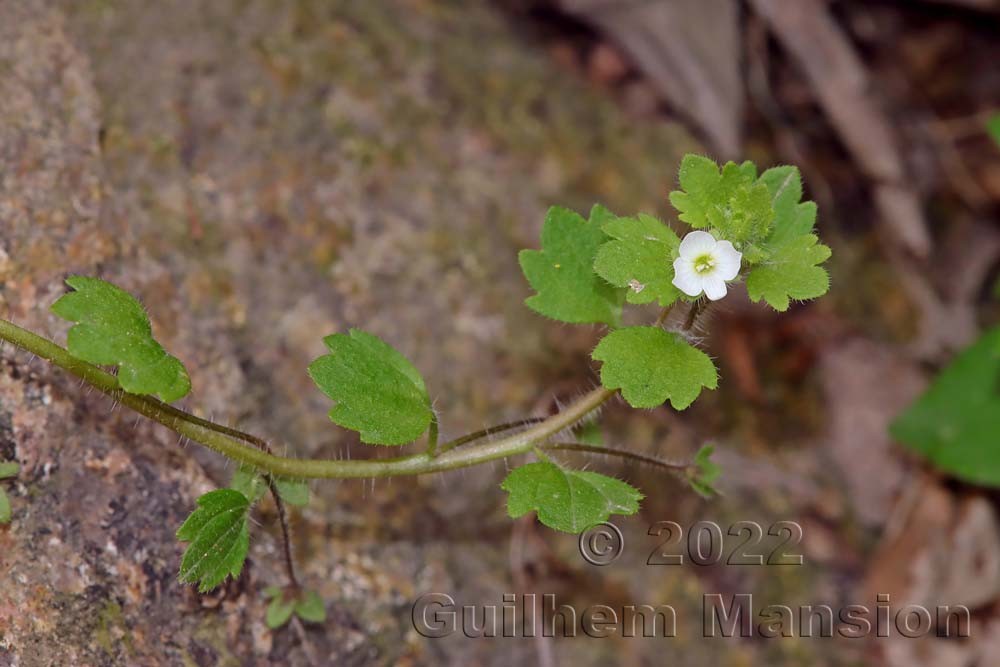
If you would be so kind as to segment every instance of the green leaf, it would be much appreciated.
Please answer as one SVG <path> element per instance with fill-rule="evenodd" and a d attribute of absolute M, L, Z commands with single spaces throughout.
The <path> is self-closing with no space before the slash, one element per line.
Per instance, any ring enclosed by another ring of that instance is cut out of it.
<path fill-rule="evenodd" d="M 792 237 L 772 247 L 767 260 L 750 271 L 747 280 L 747 288 L 750 299 L 756 303 L 763 299 L 772 307 L 779 311 L 788 310 L 790 299 L 805 300 L 821 296 L 829 290 L 829 277 L 825 269 L 818 267 L 832 255 L 829 247 L 818 243 L 818 239 L 813 233 Z"/>
<path fill-rule="evenodd" d="M 206 592 L 215 588 L 229 576 L 236 577 L 240 575 L 249 547 L 248 518 L 250 503 L 246 496 L 234 489 L 219 489 L 202 495 L 197 501 L 198 507 L 177 531 L 177 540 L 190 543 L 182 559 L 179 578 L 182 583 L 199 583 L 199 592 Z"/>
<path fill-rule="evenodd" d="M 689 154 L 683 158 L 679 173 L 679 180 L 682 190 L 671 192 L 669 196 L 671 202 L 680 213 L 680 219 L 696 228 L 710 227 L 717 238 L 729 240 L 740 250 L 766 238 L 770 230 L 774 214 L 771 203 L 771 195 L 765 182 L 756 180 L 756 167 L 750 162 L 739 164 L 728 162 L 720 170 L 714 161 L 702 156 Z"/>
<path fill-rule="evenodd" d="M 289 621 L 296 606 L 296 601 L 293 599 L 286 601 L 280 593 L 276 596 L 274 596 L 267 608 L 265 620 L 267 627 L 273 630 L 280 628 Z"/>
<path fill-rule="evenodd" d="M 281 498 L 290 505 L 299 506 L 307 506 L 309 499 L 309 487 L 306 481 L 302 480 L 283 478 L 275 478 L 275 486 Z"/>
<path fill-rule="evenodd" d="M 616 327 L 620 320 L 623 291 L 608 284 L 594 272 L 594 262 L 599 248 L 608 239 L 601 226 L 616 217 L 602 206 L 593 206 L 589 221 L 573 211 L 557 207 L 549 208 L 541 234 L 542 250 L 522 250 L 519 254 L 519 261 L 526 278 L 537 293 L 526 300 L 525 304 L 540 314 L 568 323 L 603 323 Z"/>
<path fill-rule="evenodd" d="M 987 120 L 987 130 L 989 134 L 998 147 L 1000 147 L 1000 113 L 995 113 Z"/>
<path fill-rule="evenodd" d="M 721 468 L 710 459 L 715 450 L 713 445 L 704 445 L 698 451 L 691 466 L 692 470 L 689 474 L 689 483 L 698 494 L 706 498 L 710 498 L 718 494 L 713 485 L 721 474 Z"/>
<path fill-rule="evenodd" d="M 808 234 L 813 230 L 817 211 L 814 201 L 800 202 L 803 193 L 801 178 L 798 168 L 791 166 L 779 166 L 768 169 L 761 175 L 760 180 L 766 185 L 770 195 L 774 212 L 773 229 L 767 243 L 774 245 L 780 245 L 793 238 Z"/>
<path fill-rule="evenodd" d="M 718 166 L 713 160 L 703 156 L 688 153 L 683 159 L 679 171 L 679 181 L 682 191 L 674 191 L 669 194 L 670 203 L 680 212 L 679 219 L 697 229 L 709 226 L 708 212 L 722 199 L 723 193 L 722 181 Z"/>
<path fill-rule="evenodd" d="M 594 264 L 594 270 L 605 280 L 615 286 L 627 289 L 626 298 L 629 303 L 642 304 L 658 301 L 661 306 L 670 305 L 680 297 L 681 293 L 672 283 L 674 276 L 673 262 L 677 255 L 680 239 L 670 228 L 652 216 L 641 214 L 636 218 L 615 218 L 605 223 L 602 228 L 605 233 L 614 239 L 605 243 L 599 248 Z"/>
<path fill-rule="evenodd" d="M 268 490 L 268 486 L 265 476 L 251 466 L 240 465 L 234 473 L 229 487 L 242 493 L 253 504 L 260 500 Z M 309 490 L 307 483 L 303 480 L 275 477 L 274 484 L 279 495 L 283 500 L 291 505 L 304 506 L 308 504 Z"/>
<path fill-rule="evenodd" d="M 294 610 L 296 615 L 303 621 L 314 623 L 323 623 L 326 619 L 326 613 L 324 604 L 320 596 L 316 593 L 312 591 L 305 591 L 302 596 L 295 604 Z"/>
<path fill-rule="evenodd" d="M 336 334 L 326 337 L 323 341 L 332 353 L 314 360 L 307 369 L 315 384 L 336 403 L 329 413 L 330 420 L 339 425 L 359 432 L 362 441 L 369 444 L 402 445 L 414 441 L 427 430 L 432 416 L 430 401 L 422 377 L 405 357 L 374 335 L 353 329 L 347 334 Z"/>
<path fill-rule="evenodd" d="M 721 238 L 729 240 L 739 249 L 748 243 L 755 243 L 765 238 L 770 231 L 774 214 L 771 203 L 771 196 L 766 185 L 746 178 L 746 173 L 733 163 L 729 162 L 723 169 L 723 184 L 726 199 L 709 211 L 708 216 L 714 231 Z"/>
<path fill-rule="evenodd" d="M 660 405 L 669 399 L 675 410 L 683 410 L 697 398 L 703 387 L 714 390 L 717 385 L 717 371 L 711 359 L 702 351 L 694 347 L 679 335 L 656 327 L 645 326 L 620 329 L 605 336 L 592 353 L 593 359 L 602 361 L 601 378 L 603 386 L 609 389 L 620 389 L 625 400 L 632 406 L 638 408 L 652 408 Z"/>
<path fill-rule="evenodd" d="M 551 462 L 545 461 L 524 465 L 512 471 L 502 483 L 502 488 L 509 493 L 508 510 L 510 517 L 516 518 L 533 511 L 537 512 L 538 518 L 543 524 L 553 529 L 571 533 L 579 533 L 608 519 L 611 514 L 631 515 L 637 512 L 642 495 L 639 491 L 622 481 L 593 472 L 567 470 Z"/>
<path fill-rule="evenodd" d="M 576 428 L 574 434 L 575 440 L 580 443 L 595 446 L 604 446 L 604 435 L 600 423 L 595 420 L 583 423 Z"/>
<path fill-rule="evenodd" d="M 191 387 L 188 373 L 180 361 L 167 353 L 153 337 L 149 319 L 141 304 L 127 292 L 105 281 L 82 276 L 72 276 L 65 282 L 75 290 L 59 298 L 50 308 L 56 315 L 76 323 L 68 332 L 68 349 L 73 356 L 93 364 L 118 366 L 118 382 L 124 391 L 135 394 L 156 394 L 164 402 L 172 402 L 186 395 Z"/>
<path fill-rule="evenodd" d="M 10 523 L 12 516 L 12 509 L 8 497 L 4 491 L 0 488 L 0 525 L 5 525 Z"/>
<path fill-rule="evenodd" d="M 230 483 L 230 488 L 243 494 L 251 504 L 255 503 L 261 499 L 266 493 L 268 489 L 266 481 L 260 473 L 254 468 L 250 466 L 240 465 L 234 473 Z"/>
<path fill-rule="evenodd" d="M 895 439 L 924 456 L 938 468 L 964 481 L 991 486 L 1000 486 L 1000 326 L 986 332 L 973 344 L 960 353 L 934 380 L 930 387 L 891 424 L 890 431 Z"/>
<path fill-rule="evenodd" d="M 4 491 L 0 488 L 0 525 L 4 525 L 9 523 L 12 515 L 11 506 L 8 497 Z M 12 478 L 18 474 L 20 468 L 17 462 L 12 461 L 0 463 L 0 479 Z"/>

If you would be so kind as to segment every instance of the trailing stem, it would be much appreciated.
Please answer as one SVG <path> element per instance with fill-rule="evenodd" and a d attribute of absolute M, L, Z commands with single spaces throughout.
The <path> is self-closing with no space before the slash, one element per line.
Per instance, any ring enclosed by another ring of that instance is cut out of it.
<path fill-rule="evenodd" d="M 0 338 L 36 355 L 71 373 L 112 398 L 183 436 L 240 463 L 254 467 L 269 475 L 304 479 L 323 478 L 368 478 L 423 474 L 457 469 L 525 453 L 537 447 L 544 447 L 549 440 L 580 422 L 615 395 L 616 391 L 600 387 L 592 390 L 559 412 L 546 418 L 531 418 L 492 427 L 462 436 L 441 444 L 437 443 L 437 419 L 434 415 L 427 451 L 393 458 L 365 460 L 299 459 L 275 455 L 266 441 L 258 436 L 206 420 L 151 397 L 123 392 L 115 376 L 94 365 L 76 358 L 59 345 L 5 320 L 0 319 Z M 683 330 L 689 331 L 707 306 L 702 300 L 691 305 Z M 598 452 L 580 448 L 578 451 L 636 459 L 630 452 L 603 448 Z M 467 447 L 459 447 L 492 435 L 520 429 L 500 439 Z M 670 308 L 662 311 L 655 323 L 663 324 Z M 280 498 L 271 489 L 279 508 L 279 516 L 284 514 Z"/>
<path fill-rule="evenodd" d="M 503 438 L 470 447 L 456 447 L 469 441 L 468 435 L 439 446 L 436 455 L 428 451 L 399 457 L 375 460 L 298 459 L 274 455 L 262 438 L 213 423 L 150 397 L 126 393 L 121 390 L 115 376 L 96 366 L 73 357 L 67 350 L 46 339 L 5 320 L 0 320 L 0 338 L 36 355 L 71 373 L 122 404 L 188 438 L 243 464 L 252 466 L 270 475 L 302 479 L 325 478 L 368 478 L 423 474 L 457 469 L 525 453 L 579 422 L 615 395 L 615 391 L 602 388 L 592 390 L 558 413 Z M 482 437 L 498 430 L 494 428 L 471 436 Z"/>

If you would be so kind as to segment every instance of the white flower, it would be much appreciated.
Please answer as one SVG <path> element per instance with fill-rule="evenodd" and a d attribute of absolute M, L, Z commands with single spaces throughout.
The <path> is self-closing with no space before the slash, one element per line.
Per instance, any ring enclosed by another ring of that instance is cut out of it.
<path fill-rule="evenodd" d="M 679 248 L 679 256 L 674 262 L 674 277 L 672 283 L 684 293 L 693 297 L 699 296 L 703 291 L 709 299 L 714 301 L 723 298 L 727 291 L 726 282 L 735 279 L 741 268 L 742 254 L 735 249 L 731 242 L 725 240 L 719 241 L 710 233 L 703 231 L 691 231 L 681 242 Z"/>

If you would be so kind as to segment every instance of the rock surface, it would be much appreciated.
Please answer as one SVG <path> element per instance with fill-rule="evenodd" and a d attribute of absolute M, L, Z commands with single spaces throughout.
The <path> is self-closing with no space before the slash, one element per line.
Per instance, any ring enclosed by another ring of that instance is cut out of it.
<path fill-rule="evenodd" d="M 139 2 L 0 2 L 0 302 L 4 316 L 60 341 L 67 326 L 46 311 L 69 273 L 100 275 L 142 296 L 159 339 L 190 368 L 195 389 L 184 407 L 253 430 L 302 456 L 370 455 L 325 419 L 326 402 L 303 370 L 322 350 L 321 335 L 358 325 L 401 347 L 425 373 L 449 434 L 534 411 L 547 378 L 566 377 L 570 388 L 590 381 L 584 355 L 592 341 L 585 335 L 568 335 L 526 311 L 515 251 L 534 242 L 546 206 L 556 202 L 584 209 L 596 200 L 621 209 L 662 210 L 664 187 L 691 141 L 674 124 L 638 125 L 513 34 L 504 18 L 484 4 L 224 1 Z M 326 625 L 272 633 L 264 627 L 263 587 L 282 581 L 270 508 L 263 506 L 246 574 L 219 594 L 199 597 L 174 581 L 181 551 L 172 534 L 199 494 L 227 481 L 225 463 L 85 390 L 65 375 L 7 347 L 0 376 L 0 455 L 21 461 L 23 473 L 10 485 L 14 522 L 0 531 L 0 665 L 64 665 L 398 664 L 532 661 L 533 642 L 514 642 L 501 653 L 483 642 L 422 643 L 409 622 L 412 599 L 430 589 L 486 600 L 509 585 L 506 544 L 510 529 L 497 485 L 502 468 L 421 480 L 314 485 L 315 499 L 295 523 L 303 578 L 328 601 Z"/>
<path fill-rule="evenodd" d="M 618 211 L 669 214 L 664 196 L 682 154 L 699 148 L 675 123 L 628 117 L 608 96 L 556 62 L 489 2 L 277 0 L 0 0 L 0 314 L 60 342 L 68 325 L 47 312 L 69 273 L 99 274 L 143 298 L 158 338 L 188 366 L 195 389 L 183 407 L 268 437 L 279 451 L 314 457 L 388 456 L 397 449 L 364 447 L 325 418 L 329 403 L 304 373 L 326 334 L 358 326 L 381 336 L 404 352 L 424 374 L 447 437 L 550 409 L 590 386 L 595 330 L 549 323 L 521 305 L 528 291 L 517 265 L 517 249 L 535 245 L 546 206 L 557 203 L 585 211 L 596 200 Z M 0 529 L 0 667 L 151 665 L 683 664 L 690 667 L 757 664 L 872 665 L 869 644 L 790 639 L 777 642 L 702 639 L 702 595 L 754 592 L 761 604 L 864 603 L 884 584 L 875 573 L 865 581 L 865 559 L 877 550 L 913 552 L 889 539 L 899 510 L 888 483 L 901 488 L 913 467 L 882 434 L 900 401 L 896 385 L 863 395 L 875 369 L 897 369 L 909 395 L 919 390 L 921 371 L 864 340 L 891 299 L 859 301 L 877 283 L 835 251 L 831 297 L 777 317 L 734 301 L 712 312 L 710 350 L 719 357 L 722 385 L 682 415 L 609 406 L 602 418 L 608 441 L 679 459 L 711 437 L 719 445 L 726 497 L 706 504 L 662 473 L 599 460 L 579 461 L 634 482 L 647 493 L 642 516 L 621 523 L 627 549 L 612 566 L 595 569 L 580 559 L 576 538 L 507 519 L 499 484 L 506 464 L 425 478 L 313 484 L 313 499 L 293 520 L 301 578 L 326 601 L 326 623 L 268 631 L 262 589 L 283 582 L 273 505 L 259 506 L 248 565 L 242 578 L 205 597 L 175 582 L 182 549 L 173 535 L 199 494 L 227 483 L 232 470 L 218 457 L 122 410 L 60 372 L 8 347 L 0 350 L 0 460 L 18 459 L 23 472 L 4 487 L 13 501 L 14 522 Z M 505 592 L 553 593 L 574 607 L 671 603 L 679 615 L 676 639 L 422 639 L 410 621 L 413 601 L 424 592 L 448 593 L 460 604 L 501 604 Z M 658 567 L 646 565 L 660 541 L 646 529 L 663 519 L 716 523 L 798 521 L 804 526 L 804 567 Z M 969 532 L 997 521 L 969 504 Z M 926 545 L 919 563 L 943 563 L 948 553 Z M 988 661 L 995 648 L 977 645 L 969 654 Z M 864 326 L 844 327 L 850 309 Z M 974 620 L 983 637 L 993 621 Z M 822 234 L 837 227 L 823 217 Z"/>

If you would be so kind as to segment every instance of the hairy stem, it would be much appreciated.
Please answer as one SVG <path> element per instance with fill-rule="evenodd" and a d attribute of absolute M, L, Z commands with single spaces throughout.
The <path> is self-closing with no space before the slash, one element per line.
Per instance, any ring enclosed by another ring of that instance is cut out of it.
<path fill-rule="evenodd" d="M 709 302 L 704 299 L 698 299 L 697 301 L 693 302 L 689 308 L 688 314 L 685 322 L 683 326 L 683 331 L 690 331 L 694 326 L 699 316 L 708 308 Z"/>
<path fill-rule="evenodd" d="M 524 419 L 493 426 L 461 436 L 441 445 L 439 451 L 443 452 L 468 443 L 503 432 L 525 427 L 542 422 L 546 419 L 542 417 L 532 417 Z"/>
<path fill-rule="evenodd" d="M 475 446 L 439 452 L 436 456 L 426 452 L 386 459 L 369 460 L 296 459 L 272 454 L 262 439 L 202 419 L 149 397 L 134 395 L 121 391 L 116 377 L 98 367 L 73 357 L 67 350 L 44 338 L 0 318 L 0 338 L 32 353 L 77 376 L 95 388 L 141 414 L 188 438 L 241 463 L 253 466 L 271 475 L 296 478 L 358 478 L 414 475 L 452 470 L 525 453 L 580 421 L 615 395 L 615 391 L 599 387 L 587 393 L 558 413 L 523 430 L 494 441 Z"/>
<path fill-rule="evenodd" d="M 688 469 L 692 464 L 688 463 L 676 463 L 650 456 L 627 450 L 603 446 L 596 446 L 573 442 L 551 442 L 539 446 L 542 451 L 570 451 L 590 454 L 616 457 L 670 470 L 676 472 L 682 472 Z"/>
<path fill-rule="evenodd" d="M 300 590 L 300 585 L 296 575 L 291 543 L 289 524 L 284 503 L 278 491 L 275 483 L 273 477 L 267 476 L 267 483 L 275 503 L 282 534 L 282 541 L 284 560 L 287 575 L 292 589 L 296 591 Z"/>
<path fill-rule="evenodd" d="M 659 327 L 664 323 L 671 312 L 675 304 L 671 304 L 671 305 L 664 307 L 655 321 L 653 325 Z"/>
<path fill-rule="evenodd" d="M 288 519 L 284 502 L 279 492 L 273 476 L 267 474 L 266 479 L 269 490 L 275 504 L 282 536 L 281 541 L 285 566 L 290 588 L 296 591 L 300 591 L 300 586 L 295 569 Z M 268 454 L 273 453 L 269 445 L 263 438 L 204 420 L 196 418 L 197 423 L 222 433 L 243 439 L 253 444 L 260 450 Z M 187 414 L 179 410 L 173 409 L 182 415 Z"/>

